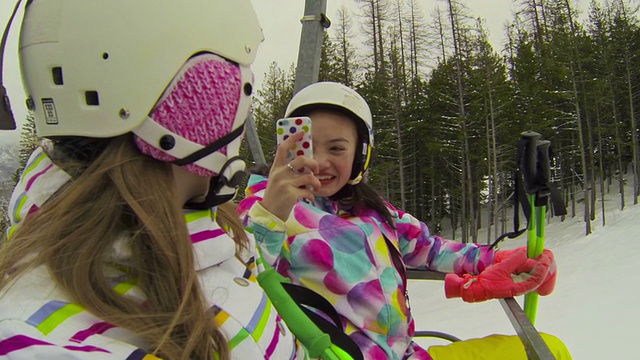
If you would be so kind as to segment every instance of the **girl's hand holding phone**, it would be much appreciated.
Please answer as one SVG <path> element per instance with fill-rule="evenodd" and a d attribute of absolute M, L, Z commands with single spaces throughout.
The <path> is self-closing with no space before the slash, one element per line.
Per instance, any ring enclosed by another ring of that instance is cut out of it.
<path fill-rule="evenodd" d="M 292 208 L 299 199 L 305 199 L 312 201 L 314 198 L 313 188 L 318 189 L 322 186 L 319 181 L 313 174 L 318 172 L 318 164 L 313 158 L 305 155 L 291 158 L 289 154 L 300 148 L 299 144 L 307 134 L 303 131 L 296 131 L 285 138 L 283 133 L 282 139 L 279 143 L 269 175 L 268 185 L 261 203 L 264 208 L 285 222 L 288 218 Z"/>
<path fill-rule="evenodd" d="M 291 136 L 302 132 L 304 133 L 303 137 L 297 141 L 287 154 L 287 162 L 289 163 L 299 156 L 313 157 L 313 145 L 311 137 L 311 130 L 312 124 L 310 118 L 305 116 L 280 119 L 276 122 L 277 144 L 278 145 Z M 297 169 L 290 165 L 287 166 L 293 170 L 297 170 L 302 173 L 313 173 L 309 168 L 305 167 L 301 169 Z M 310 186 L 306 186 L 308 190 L 313 190 Z"/>

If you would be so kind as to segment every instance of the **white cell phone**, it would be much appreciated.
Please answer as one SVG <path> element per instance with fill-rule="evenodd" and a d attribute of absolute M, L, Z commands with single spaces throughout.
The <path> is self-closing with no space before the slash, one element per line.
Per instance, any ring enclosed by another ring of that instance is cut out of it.
<path fill-rule="evenodd" d="M 289 162 L 298 156 L 303 155 L 312 158 L 313 156 L 313 146 L 311 138 L 311 119 L 308 117 L 293 117 L 289 118 L 284 118 L 276 121 L 277 144 L 279 145 L 290 136 L 303 130 L 305 134 L 294 146 L 287 154 L 287 162 Z"/>

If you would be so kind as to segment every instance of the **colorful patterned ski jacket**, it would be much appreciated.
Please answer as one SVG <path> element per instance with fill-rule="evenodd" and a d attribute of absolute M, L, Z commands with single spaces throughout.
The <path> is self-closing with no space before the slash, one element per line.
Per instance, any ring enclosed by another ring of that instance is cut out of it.
<path fill-rule="evenodd" d="M 316 198 L 313 204 L 298 200 L 285 224 L 267 211 L 259 204 L 267 185 L 267 178 L 253 174 L 249 180 L 245 198 L 238 207 L 241 217 L 261 248 L 263 257 L 294 283 L 308 287 L 321 294 L 331 302 L 341 316 L 345 330 L 359 346 L 368 360 L 407 359 L 430 359 L 429 354 L 412 341 L 414 330 L 406 289 L 403 267 L 461 274 L 466 273 L 477 274 L 493 262 L 493 252 L 486 247 L 450 241 L 431 235 L 426 225 L 410 215 L 388 205 L 396 228 L 391 228 L 378 213 L 368 209 L 343 209 L 338 203 L 325 198 Z"/>
<path fill-rule="evenodd" d="M 149 347 L 135 334 L 107 323 L 86 311 L 61 291 L 43 265 L 25 273 L 13 285 L 0 291 L 0 358 L 15 359 L 158 359 L 149 353 Z M 213 220 L 216 209 L 185 213 L 188 229 L 191 236 L 198 274 L 206 297 L 215 313 L 214 320 L 228 339 L 232 359 L 307 359 L 305 351 L 294 338 L 256 281 L 255 249 L 241 258 L 236 255 L 235 243 Z M 13 225 L 9 233 L 29 214 L 37 210 L 50 196 L 70 179 L 66 173 L 54 165 L 42 149 L 38 149 L 32 155 L 11 200 L 10 214 Z M 144 294 L 135 285 L 135 281 L 119 270 L 107 267 L 114 284 L 114 288 L 119 294 L 144 301 Z M 127 264 L 127 239 L 123 239 L 113 251 L 118 263 Z"/>

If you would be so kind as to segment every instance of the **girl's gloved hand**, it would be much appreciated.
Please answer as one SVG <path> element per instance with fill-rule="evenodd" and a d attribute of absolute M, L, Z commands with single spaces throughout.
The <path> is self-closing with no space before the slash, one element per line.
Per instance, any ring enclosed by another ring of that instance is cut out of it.
<path fill-rule="evenodd" d="M 550 250 L 545 249 L 544 251 L 550 253 L 551 259 L 551 263 L 549 269 L 549 273 L 545 279 L 540 286 L 536 290 L 540 295 L 545 296 L 550 294 L 554 289 L 556 281 L 557 273 L 557 266 L 555 261 L 553 255 Z M 517 251 L 524 251 L 526 254 L 526 247 L 521 247 L 511 250 L 500 250 L 495 253 L 494 258 L 494 264 L 498 263 L 511 256 Z"/>
<path fill-rule="evenodd" d="M 478 302 L 490 299 L 511 297 L 525 294 L 535 290 L 545 284 L 545 293 L 540 295 L 547 295 L 554 287 L 555 275 L 548 279 L 551 267 L 556 268 L 552 252 L 546 249 L 541 255 L 534 259 L 527 258 L 526 249 L 522 248 L 510 252 L 509 257 L 499 256 L 499 262 L 495 262 L 479 275 L 472 275 L 466 274 L 461 276 L 454 274 L 448 274 L 445 278 L 445 294 L 447 298 L 461 297 L 466 302 Z"/>

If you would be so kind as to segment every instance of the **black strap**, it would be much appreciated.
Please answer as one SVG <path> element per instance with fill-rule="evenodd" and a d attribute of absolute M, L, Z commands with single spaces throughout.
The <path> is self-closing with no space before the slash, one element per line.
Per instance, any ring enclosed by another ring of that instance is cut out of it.
<path fill-rule="evenodd" d="M 560 193 L 555 184 L 550 184 L 549 188 L 551 193 L 550 200 L 552 216 L 560 216 L 567 215 L 567 211 L 566 206 L 562 197 Z"/>
<path fill-rule="evenodd" d="M 363 354 L 357 344 L 344 332 L 342 322 L 337 312 L 330 302 L 316 292 L 308 288 L 301 286 L 285 282 L 281 282 L 281 284 L 291 298 L 317 327 L 331 338 L 331 342 L 339 347 L 350 355 L 356 360 L 364 360 Z M 323 313 L 331 319 L 333 323 L 318 314 L 311 309 L 317 310 Z"/>
<path fill-rule="evenodd" d="M 4 30 L 0 44 L 0 130 L 15 130 L 17 126 L 15 120 L 11 107 L 10 102 L 4 83 L 3 75 L 4 53 L 10 29 L 16 14 L 22 1 L 23 0 L 18 0 Z"/>
<path fill-rule="evenodd" d="M 490 249 L 495 247 L 506 238 L 512 239 L 521 235 L 528 229 L 531 217 L 531 206 L 527 195 L 535 195 L 534 206 L 538 207 L 545 206 L 551 203 L 552 215 L 557 216 L 566 215 L 566 207 L 562 198 L 556 187 L 552 182 L 550 168 L 551 162 L 554 158 L 549 140 L 538 141 L 541 135 L 533 132 L 524 132 L 519 140 L 516 155 L 516 169 L 514 175 L 515 194 L 514 199 L 514 231 L 503 234 L 491 244 Z M 521 229 L 519 222 L 519 215 L 521 207 L 526 220 L 526 226 Z"/>
<path fill-rule="evenodd" d="M 490 249 L 492 249 L 498 245 L 502 241 L 506 238 L 513 239 L 523 234 L 528 229 L 531 213 L 531 208 L 526 194 L 524 190 L 524 186 L 521 177 L 520 171 L 516 169 L 514 176 L 515 189 L 513 217 L 514 231 L 505 233 L 500 236 L 490 245 Z M 524 228 L 520 228 L 520 223 L 519 219 L 520 209 L 521 207 L 526 221 L 526 225 Z"/>
<path fill-rule="evenodd" d="M 311 310 L 304 306 L 301 306 L 302 311 L 314 322 L 319 329 L 330 336 L 331 342 L 349 354 L 355 360 L 365 360 L 362 352 L 358 346 L 344 331 Z"/>
<path fill-rule="evenodd" d="M 6 45 L 11 25 L 16 15 L 21 4 L 22 0 L 18 0 L 15 5 L 11 15 L 10 16 L 5 29 L 4 30 L 2 38 L 0 44 L 0 69 L 4 68 L 3 67 L 4 61 L 4 52 Z M 2 82 L 3 78 L 2 72 L 0 70 L 0 83 Z"/>
<path fill-rule="evenodd" d="M 232 142 L 235 139 L 240 136 L 243 132 L 245 123 L 234 130 L 205 147 L 183 158 L 172 161 L 173 164 L 180 166 L 191 164 L 213 153 Z"/>
<path fill-rule="evenodd" d="M 219 174 L 210 178 L 209 184 L 209 189 L 203 201 L 198 202 L 190 201 L 185 204 L 185 207 L 190 209 L 203 210 L 209 209 L 213 207 L 233 200 L 237 187 L 241 184 L 245 176 L 244 167 L 243 165 L 242 170 L 232 174 L 229 180 L 224 174 L 227 168 L 235 161 L 243 161 L 242 156 L 234 156 L 226 161 L 226 162 L 222 167 Z M 227 193 L 219 194 L 224 187 L 227 187 L 234 190 Z"/>
<path fill-rule="evenodd" d="M 326 299 L 316 292 L 308 288 L 288 283 L 281 283 L 287 292 L 297 303 L 314 308 L 321 311 L 328 316 L 329 316 L 335 325 L 342 328 L 342 323 L 338 314 L 334 307 Z"/>

